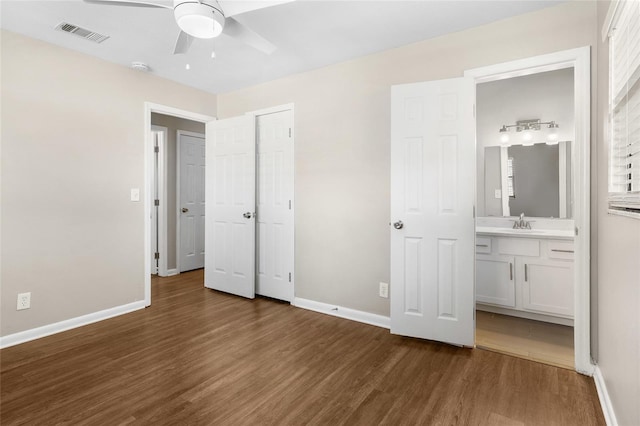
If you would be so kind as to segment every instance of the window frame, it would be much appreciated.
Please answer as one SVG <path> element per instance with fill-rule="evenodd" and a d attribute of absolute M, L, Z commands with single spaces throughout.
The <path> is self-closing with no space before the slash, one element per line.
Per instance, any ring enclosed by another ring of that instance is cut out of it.
<path fill-rule="evenodd" d="M 635 2 L 615 1 L 611 3 L 602 31 L 603 42 L 608 43 L 609 48 L 608 65 L 608 113 L 606 137 L 608 138 L 608 162 L 607 166 L 608 210 L 610 214 L 623 215 L 640 219 L 640 190 L 636 190 L 630 182 L 628 189 L 623 191 L 615 190 L 614 185 L 620 186 L 620 182 L 615 182 L 614 173 L 625 164 L 614 163 L 613 157 L 628 148 L 627 142 L 616 143 L 616 127 L 614 120 L 620 117 L 616 111 L 621 105 L 630 100 L 633 93 L 639 90 L 640 80 L 631 85 L 640 67 L 628 70 L 622 84 L 618 83 L 619 88 L 627 86 L 625 90 L 616 90 L 614 79 L 617 75 L 613 65 L 620 62 L 614 55 L 617 49 L 614 48 L 616 41 L 615 35 L 617 26 L 621 24 L 621 20 L 625 18 L 628 13 L 632 13 L 633 9 L 627 9 L 637 7 L 640 12 L 640 4 Z M 640 169 L 633 173 L 630 167 L 629 174 L 629 182 L 635 180 L 636 173 L 640 176 Z M 631 132 L 624 116 L 625 124 L 625 141 Z M 640 37 L 640 25 L 634 28 Z M 624 50 L 623 54 L 628 54 L 628 50 Z M 628 18 L 625 23 L 632 22 Z M 627 26 L 622 29 L 627 31 Z"/>

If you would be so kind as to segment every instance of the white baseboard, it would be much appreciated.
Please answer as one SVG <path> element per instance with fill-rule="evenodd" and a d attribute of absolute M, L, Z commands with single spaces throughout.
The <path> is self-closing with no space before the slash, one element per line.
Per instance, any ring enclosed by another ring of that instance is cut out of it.
<path fill-rule="evenodd" d="M 128 304 L 119 306 L 77 317 L 51 324 L 20 332 L 0 337 L 0 348 L 5 348 L 37 339 L 93 323 L 141 309 L 145 308 L 145 301 L 138 301 Z"/>
<path fill-rule="evenodd" d="M 175 269 L 168 269 L 167 271 L 167 275 L 165 276 L 174 276 L 179 274 L 178 270 L 174 268 Z"/>
<path fill-rule="evenodd" d="M 370 313 L 343 307 L 296 297 L 293 301 L 292 305 L 301 308 L 334 316 L 355 321 L 372 325 L 388 329 L 390 328 L 390 318 L 385 316 Z"/>
<path fill-rule="evenodd" d="M 593 375 L 598 395 L 605 419 L 607 426 L 617 426 L 618 424 L 609 395 L 607 389 L 604 378 L 602 375 L 600 368 L 596 364 L 595 368 L 594 375 Z"/>

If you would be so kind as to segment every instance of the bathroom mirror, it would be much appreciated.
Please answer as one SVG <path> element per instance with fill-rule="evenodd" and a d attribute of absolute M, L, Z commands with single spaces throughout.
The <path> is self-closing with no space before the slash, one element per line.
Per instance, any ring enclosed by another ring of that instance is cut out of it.
<path fill-rule="evenodd" d="M 485 147 L 484 156 L 484 216 L 516 216 L 523 213 L 528 217 L 572 218 L 571 205 L 571 142 L 560 142 L 555 145 L 537 144 L 529 146 L 518 145 Z"/>

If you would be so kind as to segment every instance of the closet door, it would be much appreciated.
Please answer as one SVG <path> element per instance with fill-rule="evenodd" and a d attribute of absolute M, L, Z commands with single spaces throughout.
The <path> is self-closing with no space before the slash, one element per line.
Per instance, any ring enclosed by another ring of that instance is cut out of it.
<path fill-rule="evenodd" d="M 475 87 L 472 78 L 459 78 L 391 87 L 391 333 L 469 346 L 474 346 L 474 276 L 475 226 L 474 211 L 475 189 L 475 122 L 473 114 Z"/>
<path fill-rule="evenodd" d="M 209 122 L 206 126 L 206 172 L 205 197 L 206 203 L 205 250 L 205 287 L 249 298 L 255 298 L 255 180 L 255 120 L 253 116 L 241 116 L 227 119 Z"/>

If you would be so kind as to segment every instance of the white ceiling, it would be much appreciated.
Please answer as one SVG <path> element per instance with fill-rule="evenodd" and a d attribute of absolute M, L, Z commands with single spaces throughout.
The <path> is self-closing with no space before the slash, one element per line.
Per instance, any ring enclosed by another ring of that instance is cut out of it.
<path fill-rule="evenodd" d="M 533 0 L 515 1 L 504 0 L 496 1 L 401 1 L 350 1 L 300 0 L 234 16 L 238 20 L 279 47 L 273 54 L 267 55 L 224 35 L 214 40 L 195 40 L 189 52 L 183 55 L 172 55 L 178 30 L 171 10 L 87 4 L 80 0 L 69 1 L 1 0 L 0 7 L 2 28 L 126 66 L 135 61 L 145 62 L 156 75 L 213 93 L 223 93 L 289 75 L 438 36 L 555 5 L 562 2 Z M 53 28 L 63 21 L 111 36 L 107 41 L 97 44 Z M 210 53 L 215 47 L 217 57 L 213 60 Z M 190 70 L 184 68 L 189 62 Z"/>

